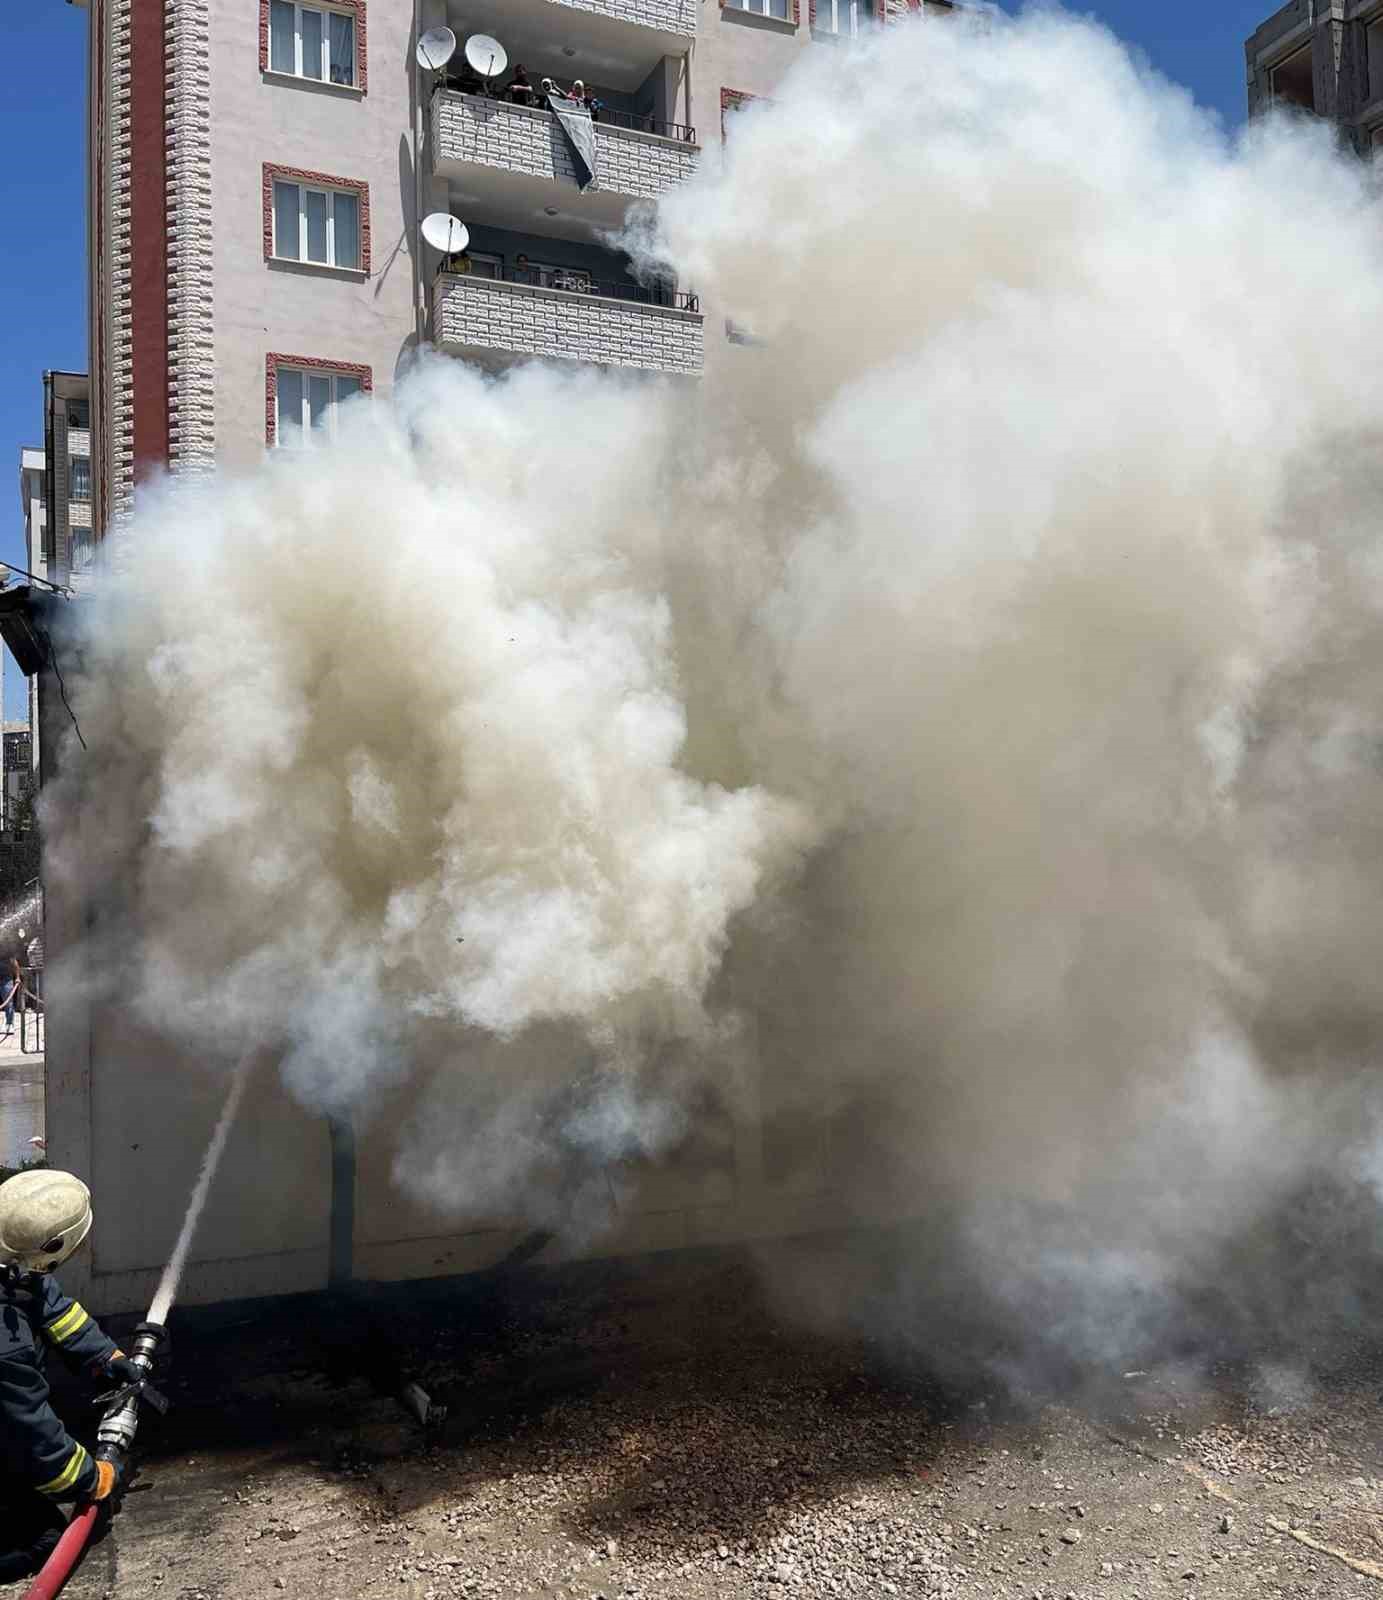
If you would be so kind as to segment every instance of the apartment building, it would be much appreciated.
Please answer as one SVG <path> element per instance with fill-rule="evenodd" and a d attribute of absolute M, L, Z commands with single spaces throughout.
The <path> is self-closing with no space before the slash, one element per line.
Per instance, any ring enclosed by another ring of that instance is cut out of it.
<path fill-rule="evenodd" d="M 1293 107 L 1333 121 L 1361 156 L 1383 146 L 1383 0 L 1291 0 L 1262 22 L 1246 42 L 1249 113 L 1256 116 L 1275 105 Z"/>
<path fill-rule="evenodd" d="M 79 588 L 89 582 L 95 551 L 91 446 L 90 386 L 87 374 L 53 371 L 44 373 L 44 510 L 42 551 L 44 566 L 40 574 L 54 582 Z"/>
<path fill-rule="evenodd" d="M 251 462 L 267 447 L 298 446 L 330 431 L 333 405 L 350 396 L 386 390 L 423 343 L 492 366 L 537 355 L 695 377 L 725 353 L 725 322 L 691 284 L 640 285 L 602 237 L 635 202 L 652 200 L 689 175 L 739 106 L 772 90 L 799 55 L 913 8 L 943 17 L 951 0 L 468 0 L 78 0 L 90 9 L 90 189 L 92 386 L 96 426 L 96 528 L 129 508 L 134 485 L 147 473 Z M 547 107 L 514 104 L 502 92 L 520 63 L 536 89 L 545 75 L 568 87 L 578 77 L 598 100 L 597 187 L 579 191 L 563 136 Z M 421 34 L 436 26 L 500 39 L 510 64 L 484 95 L 459 54 L 440 72 L 420 70 L 414 51 Z M 418 225 L 432 211 L 457 215 L 471 230 L 470 272 L 446 275 Z"/>

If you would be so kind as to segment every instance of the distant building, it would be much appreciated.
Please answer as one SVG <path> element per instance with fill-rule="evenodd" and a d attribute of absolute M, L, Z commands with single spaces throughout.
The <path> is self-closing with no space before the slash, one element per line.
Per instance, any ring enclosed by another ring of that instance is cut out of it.
<path fill-rule="evenodd" d="M 30 725 L 27 721 L 6 720 L 3 724 L 3 767 L 4 783 L 3 806 L 3 828 L 8 831 L 14 829 L 23 813 L 25 804 L 36 788 Z"/>
<path fill-rule="evenodd" d="M 48 564 L 45 548 L 46 526 L 46 459 L 43 447 L 25 446 L 21 448 L 20 491 L 24 530 L 25 563 L 30 573 L 41 579 L 49 579 Z M 39 677 L 27 678 L 28 724 L 31 734 L 31 770 L 36 776 L 39 763 L 38 738 L 38 710 Z M 3 696 L 3 653 L 0 651 L 0 700 Z M 0 768 L 0 782 L 6 777 L 9 769 L 7 764 Z"/>
<path fill-rule="evenodd" d="M 21 510 L 25 532 L 26 565 L 31 572 L 43 577 L 48 576 L 42 564 L 45 560 L 43 548 L 46 517 L 45 478 L 45 454 L 42 446 L 22 446 L 21 451 L 20 474 Z"/>
<path fill-rule="evenodd" d="M 136 484 L 150 476 L 254 465 L 268 449 L 301 450 L 331 436 L 341 402 L 388 389 L 415 349 L 427 345 L 491 369 L 539 357 L 696 379 L 707 369 L 744 360 L 724 319 L 691 282 L 648 282 L 612 242 L 630 211 L 687 180 L 708 150 L 718 150 L 739 109 L 769 95 L 805 56 L 912 13 L 930 21 L 989 6 L 949 0 L 468 0 L 78 0 L 89 10 L 88 177 L 91 360 L 97 537 L 131 508 Z M 509 58 L 486 85 L 459 50 L 431 71 L 419 65 L 414 49 L 426 29 L 447 40 L 497 35 Z M 469 251 L 459 261 L 422 232 L 431 213 L 454 214 L 469 228 Z M 568 90 L 578 78 L 598 102 L 593 125 L 566 100 L 560 124 L 540 87 L 546 77 Z M 588 142 L 597 182 L 578 188 L 586 167 L 565 127 Z M 511 82 L 523 62 L 528 86 Z"/>
<path fill-rule="evenodd" d="M 1258 116 L 1274 106 L 1294 107 L 1333 122 L 1361 156 L 1383 146 L 1383 7 L 1378 0 L 1290 0 L 1262 22 L 1246 42 L 1249 114 Z"/>
<path fill-rule="evenodd" d="M 45 444 L 45 517 L 43 529 L 43 554 L 45 565 L 39 574 L 58 584 L 78 584 L 89 573 L 94 555 L 93 531 L 90 390 L 87 374 L 48 371 L 44 376 Z"/>
<path fill-rule="evenodd" d="M 43 376 L 44 445 L 21 448 L 20 493 L 24 529 L 25 567 L 40 582 L 80 588 L 88 581 L 95 553 L 89 380 L 86 374 L 48 370 Z M 28 716 L 23 726 L 26 761 L 23 780 L 25 794 L 39 769 L 40 679 L 37 675 L 28 678 Z M 11 757 L 18 746 L 11 736 L 22 725 L 4 724 L 3 764 L 0 768 L 0 803 L 3 807 L 3 827 L 10 828 L 16 773 Z M 14 576 L 11 581 L 27 583 L 30 579 Z M 3 692 L 3 673 L 0 669 L 0 696 Z"/>

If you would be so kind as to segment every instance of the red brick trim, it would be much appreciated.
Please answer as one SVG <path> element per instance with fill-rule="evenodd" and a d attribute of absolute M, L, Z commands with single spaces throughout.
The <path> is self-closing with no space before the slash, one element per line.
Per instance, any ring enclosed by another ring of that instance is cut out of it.
<path fill-rule="evenodd" d="M 814 28 L 816 24 L 816 0 L 809 0 L 809 26 Z"/>
<path fill-rule="evenodd" d="M 327 9 L 352 12 L 355 20 L 356 64 L 356 87 L 362 94 L 367 92 L 367 25 L 366 14 L 367 0 L 330 0 Z M 260 0 L 259 27 L 259 63 L 261 71 L 269 71 L 270 49 L 270 0 Z"/>
<path fill-rule="evenodd" d="M 89 351 L 92 440 L 91 457 L 96 475 L 93 487 L 93 529 L 96 540 L 104 539 L 110 503 L 111 421 L 106 403 L 106 374 L 103 354 L 107 347 L 108 297 L 103 293 L 88 294 L 88 313 L 93 325 Z M 106 139 L 106 57 L 103 0 L 93 0 L 90 16 L 89 48 L 93 56 L 94 69 L 89 76 L 94 103 L 91 126 L 100 131 L 102 163 L 112 163 Z M 101 288 L 111 280 L 105 224 L 105 208 L 99 198 L 99 182 L 107 180 L 108 166 L 99 177 L 88 173 L 88 196 L 92 233 L 92 279 Z"/>
<path fill-rule="evenodd" d="M 368 183 L 362 181 L 265 162 L 262 167 L 262 227 L 264 260 L 269 261 L 273 255 L 273 184 L 276 179 L 312 186 L 354 191 L 360 196 L 360 270 L 367 274 L 371 271 L 371 221 Z"/>
<path fill-rule="evenodd" d="M 266 424 L 266 444 L 271 447 L 275 444 L 278 371 L 280 365 L 290 367 L 356 377 L 360 380 L 362 392 L 373 392 L 372 367 L 365 365 L 273 352 L 266 354 L 265 420 Z"/>
<path fill-rule="evenodd" d="M 727 112 L 736 110 L 749 103 L 765 97 L 745 92 L 723 87 L 720 91 L 721 126 L 722 141 L 725 137 L 726 119 Z"/>
<path fill-rule="evenodd" d="M 130 164 L 130 298 L 133 459 L 136 482 L 166 467 L 171 453 L 168 395 L 168 269 L 166 47 L 164 6 L 145 5 L 132 8 L 128 25 Z"/>

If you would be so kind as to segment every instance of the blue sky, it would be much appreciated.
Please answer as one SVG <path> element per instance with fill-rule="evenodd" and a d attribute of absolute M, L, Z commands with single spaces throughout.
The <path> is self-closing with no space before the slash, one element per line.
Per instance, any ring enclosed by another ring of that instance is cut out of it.
<path fill-rule="evenodd" d="M 7 152 L 0 194 L 10 226 L 0 262 L 0 304 L 8 308 L 0 348 L 0 485 L 0 551 L 0 560 L 24 563 L 17 481 L 19 447 L 24 443 L 41 443 L 42 372 L 45 368 L 85 370 L 85 291 L 84 122 L 86 12 L 60 0 L 9 1 L 6 6 L 5 49 L 0 59 L 0 148 Z M 1197 98 L 1235 125 L 1245 117 L 1243 39 L 1276 6 L 1274 0 L 1102 0 L 1069 8 L 1095 16 L 1139 48 L 1161 73 L 1190 87 Z M 6 657 L 6 716 L 24 715 L 24 689 L 16 667 Z"/>

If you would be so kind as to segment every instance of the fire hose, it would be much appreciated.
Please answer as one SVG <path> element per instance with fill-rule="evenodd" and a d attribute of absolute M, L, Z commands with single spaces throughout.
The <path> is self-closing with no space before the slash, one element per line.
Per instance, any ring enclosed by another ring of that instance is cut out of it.
<path fill-rule="evenodd" d="M 106 1409 L 97 1431 L 96 1459 L 112 1463 L 123 1479 L 138 1426 L 140 1403 L 147 1404 L 161 1414 L 167 1411 L 168 1402 L 151 1383 L 155 1358 L 164 1340 L 164 1329 L 158 1324 L 144 1323 L 136 1330 L 130 1362 L 143 1369 L 145 1376 L 100 1399 Z M 54 1600 L 78 1563 L 101 1515 L 103 1502 L 92 1502 L 77 1510 L 49 1558 L 24 1595 L 23 1600 Z"/>

